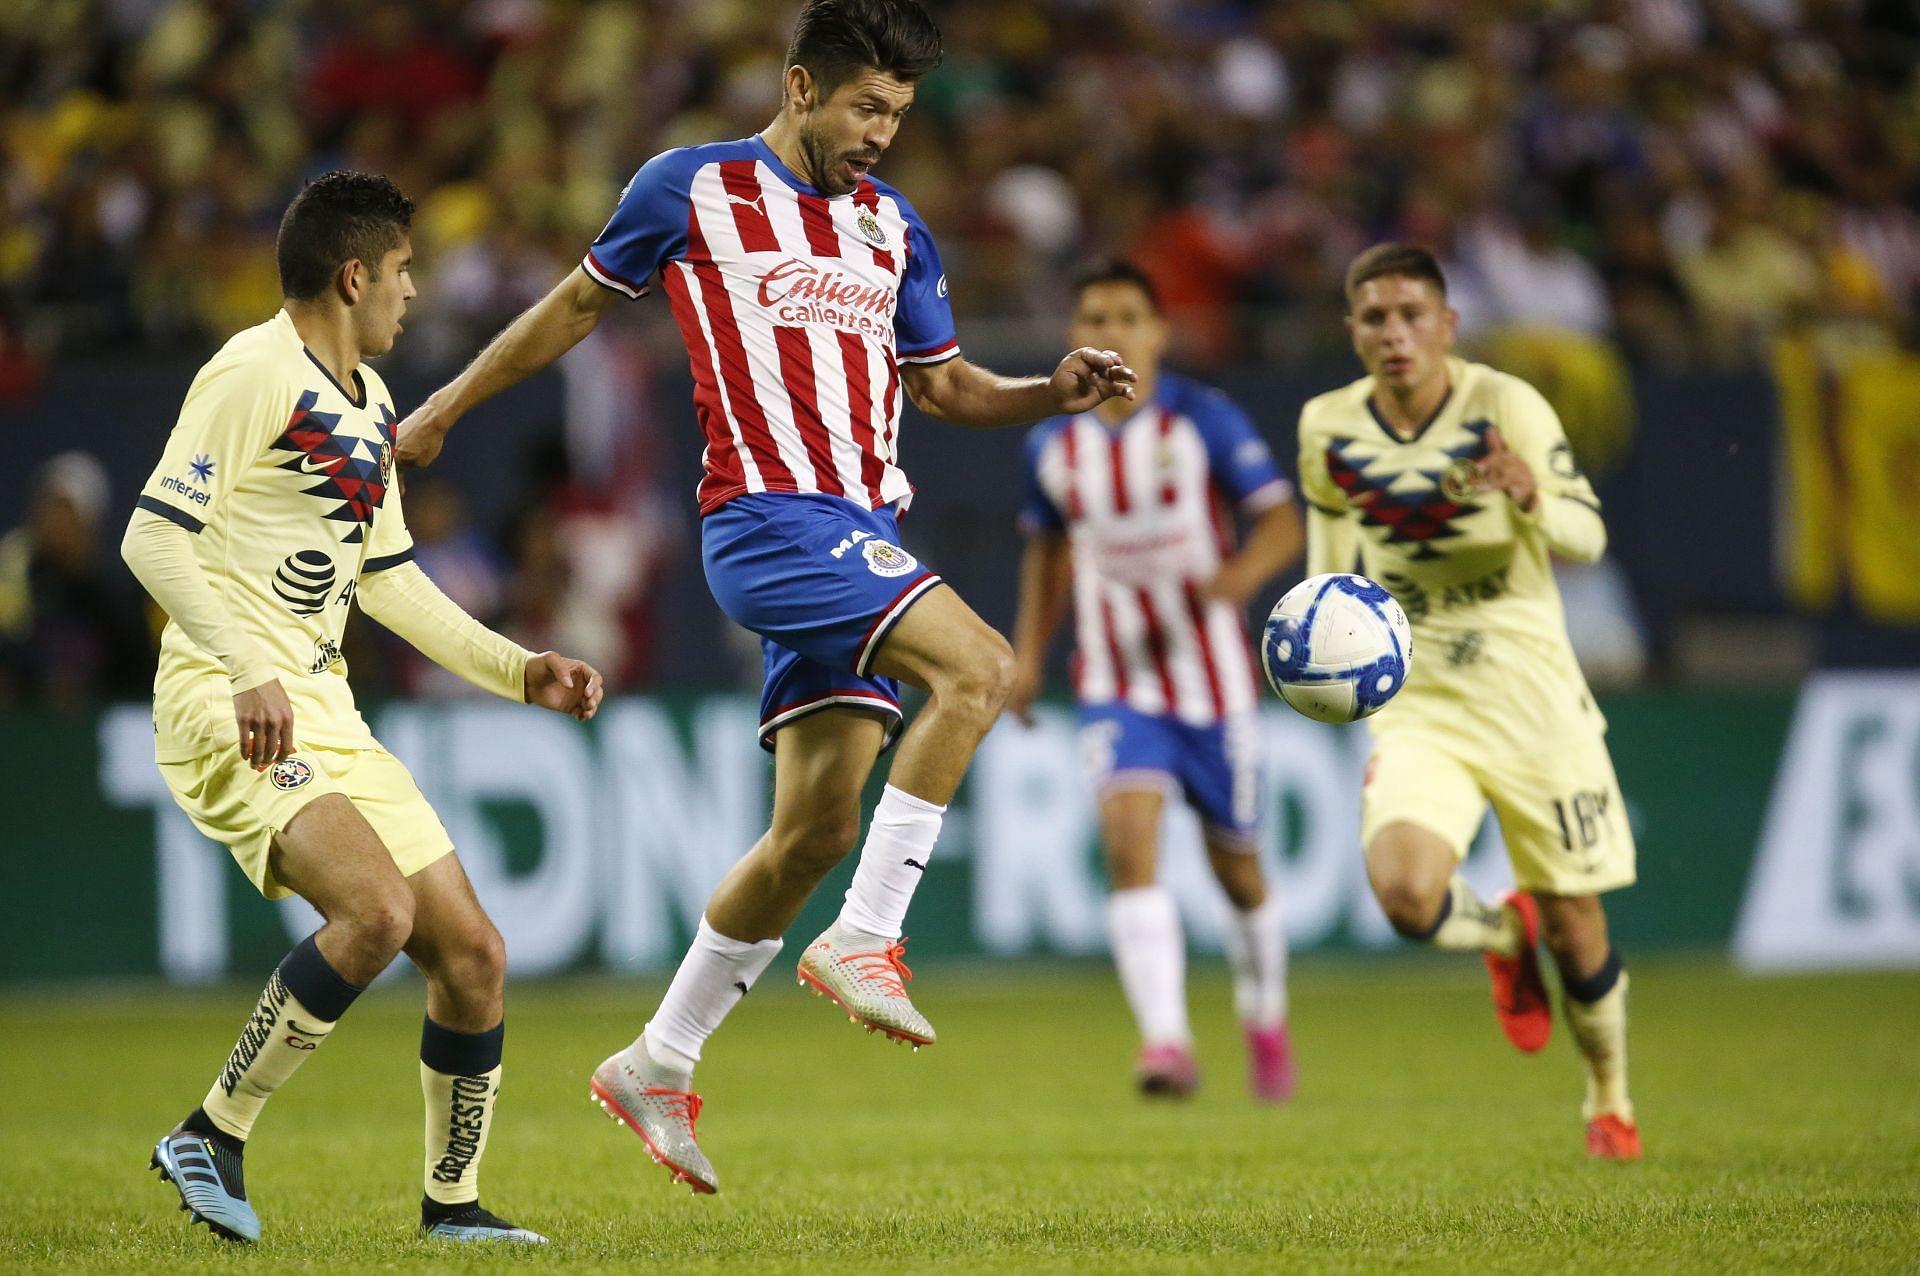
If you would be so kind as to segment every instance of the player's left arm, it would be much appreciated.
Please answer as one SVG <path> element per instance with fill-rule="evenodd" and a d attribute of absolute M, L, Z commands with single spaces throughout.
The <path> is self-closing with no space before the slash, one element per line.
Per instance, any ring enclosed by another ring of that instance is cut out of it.
<path fill-rule="evenodd" d="M 1608 538 L 1598 499 L 1574 458 L 1557 415 L 1537 389 L 1515 379 L 1507 399 L 1504 430 L 1494 426 L 1487 433 L 1488 454 L 1480 460 L 1480 489 L 1504 491 L 1524 523 L 1539 529 L 1551 551 L 1573 561 L 1592 562 L 1604 555 Z"/>
<path fill-rule="evenodd" d="M 1135 375 L 1116 352 L 1083 347 L 1068 354 L 1049 377 L 1007 377 L 972 364 L 959 356 L 931 365 L 908 363 L 902 364 L 903 383 L 916 406 L 930 416 L 964 426 L 984 428 L 1026 425 L 1050 416 L 1083 412 L 1112 397 L 1135 398 Z"/>
<path fill-rule="evenodd" d="M 1240 607 L 1301 554 L 1305 538 L 1291 483 L 1281 474 L 1269 446 L 1244 411 L 1218 390 L 1201 390 L 1186 401 L 1185 410 L 1198 430 L 1206 450 L 1211 480 L 1234 501 L 1240 513 L 1251 521 L 1247 537 L 1239 549 L 1224 561 L 1205 589 L 1210 596 Z"/>

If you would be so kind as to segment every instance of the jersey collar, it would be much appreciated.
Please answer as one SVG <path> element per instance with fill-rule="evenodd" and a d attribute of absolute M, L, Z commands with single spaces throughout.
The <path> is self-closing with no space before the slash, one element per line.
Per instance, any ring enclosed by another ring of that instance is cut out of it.
<path fill-rule="evenodd" d="M 1410 436 L 1404 436 L 1394 430 L 1377 407 L 1371 386 L 1365 398 L 1367 410 L 1380 429 L 1395 443 L 1409 443 L 1418 441 L 1446 410 L 1458 386 L 1457 378 L 1453 377 L 1450 370 L 1450 382 L 1446 393 L 1432 412 L 1419 425 Z"/>
<path fill-rule="evenodd" d="M 794 173 L 772 148 L 767 144 L 762 136 L 756 133 L 747 140 L 758 157 L 782 182 L 801 194 L 814 195 L 824 199 L 837 198 L 826 195 Z"/>

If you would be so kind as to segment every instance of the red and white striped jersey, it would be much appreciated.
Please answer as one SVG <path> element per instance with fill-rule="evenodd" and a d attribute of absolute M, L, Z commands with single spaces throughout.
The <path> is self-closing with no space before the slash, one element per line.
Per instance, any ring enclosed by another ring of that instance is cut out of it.
<path fill-rule="evenodd" d="M 873 508 L 908 500 L 913 489 L 897 463 L 901 362 L 935 363 L 959 354 L 939 256 L 924 222 L 899 193 L 868 177 L 848 196 L 828 197 L 801 180 L 757 137 L 663 152 L 643 166 L 628 185 L 612 218 L 581 264 L 594 281 L 630 297 L 643 296 L 657 271 L 687 348 L 695 387 L 695 407 L 706 439 L 699 499 L 702 514 L 748 492 L 825 493 Z"/>
<path fill-rule="evenodd" d="M 1029 435 L 1024 531 L 1063 533 L 1071 539 L 1076 623 L 1075 690 L 1082 704 L 1122 702 L 1139 711 L 1204 726 L 1254 709 L 1256 671 L 1241 617 L 1229 604 L 1203 599 L 1201 590 L 1232 551 L 1234 510 L 1254 515 L 1291 498 L 1293 490 L 1247 417 L 1220 391 L 1164 373 L 1153 397 L 1118 425 L 1108 426 L 1091 412 L 1041 423 Z"/>

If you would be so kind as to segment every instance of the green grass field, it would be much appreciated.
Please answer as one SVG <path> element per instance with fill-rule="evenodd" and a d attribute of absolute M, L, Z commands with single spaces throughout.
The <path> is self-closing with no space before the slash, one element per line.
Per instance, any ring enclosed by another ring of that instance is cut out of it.
<path fill-rule="evenodd" d="M 915 1055 L 867 1036 L 772 972 L 708 1049 L 702 1138 L 722 1176 L 722 1195 L 695 1200 L 646 1159 L 635 1137 L 586 1102 L 587 1071 L 639 1027 L 659 987 L 601 981 L 519 986 L 511 990 L 506 1085 L 482 1184 L 489 1205 L 553 1237 L 546 1251 L 452 1250 L 414 1238 L 421 1161 L 417 983 L 371 993 L 262 1119 L 248 1157 L 248 1184 L 267 1231 L 257 1250 L 223 1246 L 176 1212 L 174 1192 L 144 1170 L 150 1144 L 198 1099 L 244 1016 L 253 989 L 52 994 L 0 999 L 0 1270 L 128 1273 L 190 1269 L 443 1271 L 487 1269 L 820 1272 L 945 1268 L 963 1272 L 1362 1271 L 1912 1271 L 1920 1268 L 1920 981 L 1906 975 L 1745 979 L 1716 964 L 1644 961 L 1635 967 L 1632 1075 L 1649 1157 L 1640 1165 L 1590 1164 L 1582 1154 L 1578 1068 L 1562 1024 L 1544 1055 L 1521 1058 L 1498 1035 L 1475 962 L 1302 963 L 1293 985 L 1302 1092 L 1285 1110 L 1249 1102 L 1223 979 L 1199 974 L 1192 992 L 1206 1088 L 1189 1104 L 1145 1106 L 1128 1089 L 1132 1030 L 1106 968 L 926 968 L 914 987 L 943 1044 Z"/>

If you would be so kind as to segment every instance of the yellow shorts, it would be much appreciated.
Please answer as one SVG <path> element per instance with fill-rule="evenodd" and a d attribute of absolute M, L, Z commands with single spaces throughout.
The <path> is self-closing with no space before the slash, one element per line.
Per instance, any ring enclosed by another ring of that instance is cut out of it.
<path fill-rule="evenodd" d="M 238 864 L 265 897 L 276 900 L 293 892 L 273 876 L 270 863 L 272 840 L 305 805 L 323 795 L 337 793 L 347 797 L 372 826 L 403 875 L 409 877 L 453 850 L 450 837 L 402 763 L 382 747 L 346 751 L 308 747 L 262 771 L 257 771 L 231 745 L 190 761 L 159 763 L 159 768 L 176 802 L 204 835 L 227 846 Z"/>
<path fill-rule="evenodd" d="M 1503 835 L 1518 888 L 1565 895 L 1598 894 L 1634 883 L 1636 852 L 1627 814 L 1603 735 L 1596 734 L 1541 756 L 1493 760 L 1433 736 L 1401 736 L 1377 740 L 1363 789 L 1362 840 L 1366 846 L 1388 825 L 1403 820 L 1431 830 L 1447 842 L 1457 859 L 1464 859 L 1491 802 Z"/>

